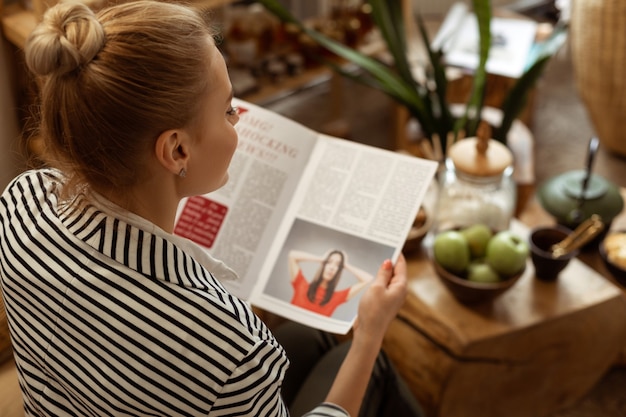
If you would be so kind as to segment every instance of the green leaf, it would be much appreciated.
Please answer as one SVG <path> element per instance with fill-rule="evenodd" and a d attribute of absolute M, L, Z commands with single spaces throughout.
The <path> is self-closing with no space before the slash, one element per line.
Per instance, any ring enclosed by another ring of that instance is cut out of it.
<path fill-rule="evenodd" d="M 418 15 L 418 27 L 424 43 L 429 59 L 430 64 L 433 70 L 433 76 L 436 88 L 435 91 L 439 113 L 432 116 L 437 122 L 436 134 L 438 134 L 442 149 L 446 149 L 448 133 L 453 130 L 454 120 L 451 114 L 447 100 L 447 80 L 445 67 L 442 61 L 442 52 L 433 50 L 431 46 L 431 42 L 422 17 Z"/>
<path fill-rule="evenodd" d="M 473 0 L 474 14 L 476 16 L 479 33 L 479 62 L 474 74 L 471 94 L 466 108 L 465 115 L 455 127 L 455 133 L 465 125 L 467 119 L 467 136 L 475 136 L 478 125 L 481 119 L 481 112 L 484 100 L 485 88 L 487 79 L 486 64 L 488 59 L 491 43 L 491 17 L 492 9 L 490 0 Z"/>
<path fill-rule="evenodd" d="M 553 29 L 549 37 L 544 41 L 535 45 L 531 53 L 532 56 L 527 67 L 530 68 L 535 62 L 540 60 L 547 56 L 551 56 L 555 55 L 565 42 L 567 38 L 568 26 L 567 24 L 559 23 Z"/>
<path fill-rule="evenodd" d="M 402 5 L 400 1 L 377 0 L 367 0 L 372 8 L 371 15 L 382 36 L 385 41 L 387 48 L 394 60 L 394 64 L 400 76 L 409 83 L 416 84 L 412 74 L 412 70 L 407 58 L 407 49 L 406 32 L 402 9 Z"/>

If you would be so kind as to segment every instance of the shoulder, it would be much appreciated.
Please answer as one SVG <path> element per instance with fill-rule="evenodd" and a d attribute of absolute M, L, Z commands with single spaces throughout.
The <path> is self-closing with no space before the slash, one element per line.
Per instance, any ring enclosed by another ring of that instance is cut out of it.
<path fill-rule="evenodd" d="M 19 241 L 25 240 L 29 237 L 33 238 L 38 233 L 42 233 L 42 229 L 37 227 L 43 219 L 54 224 L 53 228 L 57 231 L 56 210 L 57 202 L 55 190 L 63 184 L 63 177 L 58 171 L 47 169 L 25 171 L 11 181 L 0 196 L 0 224 L 5 226 L 4 233 L 9 234 L 8 224 L 14 225 L 13 235 Z M 46 229 L 47 234 L 53 234 L 52 230 Z"/>
<path fill-rule="evenodd" d="M 301 269 L 298 269 L 297 273 L 295 277 L 292 281 L 292 285 L 295 287 L 308 286 L 308 283 L 306 279 L 305 279 Z"/>
<path fill-rule="evenodd" d="M 60 171 L 48 168 L 40 169 L 29 170 L 21 173 L 8 183 L 3 193 L 3 195 L 17 188 L 23 188 L 23 184 L 31 184 L 32 187 L 44 189 L 54 184 L 62 183 L 64 176 Z"/>

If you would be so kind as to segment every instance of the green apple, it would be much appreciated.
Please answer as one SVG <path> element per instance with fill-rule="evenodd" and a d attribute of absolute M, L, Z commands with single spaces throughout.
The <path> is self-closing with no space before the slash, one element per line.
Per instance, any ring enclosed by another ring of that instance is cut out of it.
<path fill-rule="evenodd" d="M 481 258 L 485 256 L 487 244 L 493 235 L 493 234 L 490 228 L 484 224 L 478 223 L 464 228 L 460 231 L 466 238 L 468 242 L 472 258 Z"/>
<path fill-rule="evenodd" d="M 478 260 L 476 261 L 472 261 L 468 267 L 467 274 L 467 279 L 470 281 L 484 283 L 492 283 L 501 281 L 499 274 L 488 264 L 483 260 Z"/>
<path fill-rule="evenodd" d="M 487 245 L 485 258 L 487 263 L 499 274 L 505 276 L 513 275 L 521 270 L 525 266 L 526 260 L 529 254 L 529 246 L 527 242 L 515 233 L 509 230 L 505 230 L 497 233 L 490 239 Z"/>
<path fill-rule="evenodd" d="M 461 273 L 466 269 L 470 261 L 470 249 L 466 238 L 458 231 L 449 230 L 437 234 L 433 243 L 433 253 L 436 262 L 448 271 L 455 273 Z"/>

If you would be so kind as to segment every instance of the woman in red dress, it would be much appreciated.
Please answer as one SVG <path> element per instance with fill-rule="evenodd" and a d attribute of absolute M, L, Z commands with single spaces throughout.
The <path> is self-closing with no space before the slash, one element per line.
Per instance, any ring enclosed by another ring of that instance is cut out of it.
<path fill-rule="evenodd" d="M 339 250 L 332 250 L 323 257 L 317 256 L 305 252 L 293 250 L 289 254 L 289 269 L 294 292 L 291 302 L 292 304 L 323 315 L 330 317 L 338 306 L 351 299 L 373 279 L 372 275 L 348 263 L 346 254 Z M 315 262 L 321 264 L 312 281 L 308 282 L 304 276 L 300 264 L 304 262 Z M 344 270 L 349 271 L 357 280 L 356 284 L 337 291 L 336 288 Z"/>

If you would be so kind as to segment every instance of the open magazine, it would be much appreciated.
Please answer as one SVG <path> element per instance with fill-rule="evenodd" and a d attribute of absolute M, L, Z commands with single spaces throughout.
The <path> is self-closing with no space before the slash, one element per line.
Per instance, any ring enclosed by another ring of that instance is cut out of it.
<path fill-rule="evenodd" d="M 397 259 L 437 166 L 435 162 L 320 134 L 269 110 L 235 99 L 232 103 L 240 109 L 240 121 L 236 126 L 239 136 L 239 143 L 229 169 L 229 183 L 213 193 L 184 199 L 179 208 L 174 232 L 193 241 L 237 272 L 239 279 L 222 282 L 233 294 L 260 308 L 322 330 L 343 334 L 349 331 L 356 317 L 359 298 L 385 258 Z M 329 278 L 344 265 L 333 292 L 315 287 L 314 282 L 326 258 L 325 276 Z M 313 297 L 307 297 L 311 285 Z"/>

